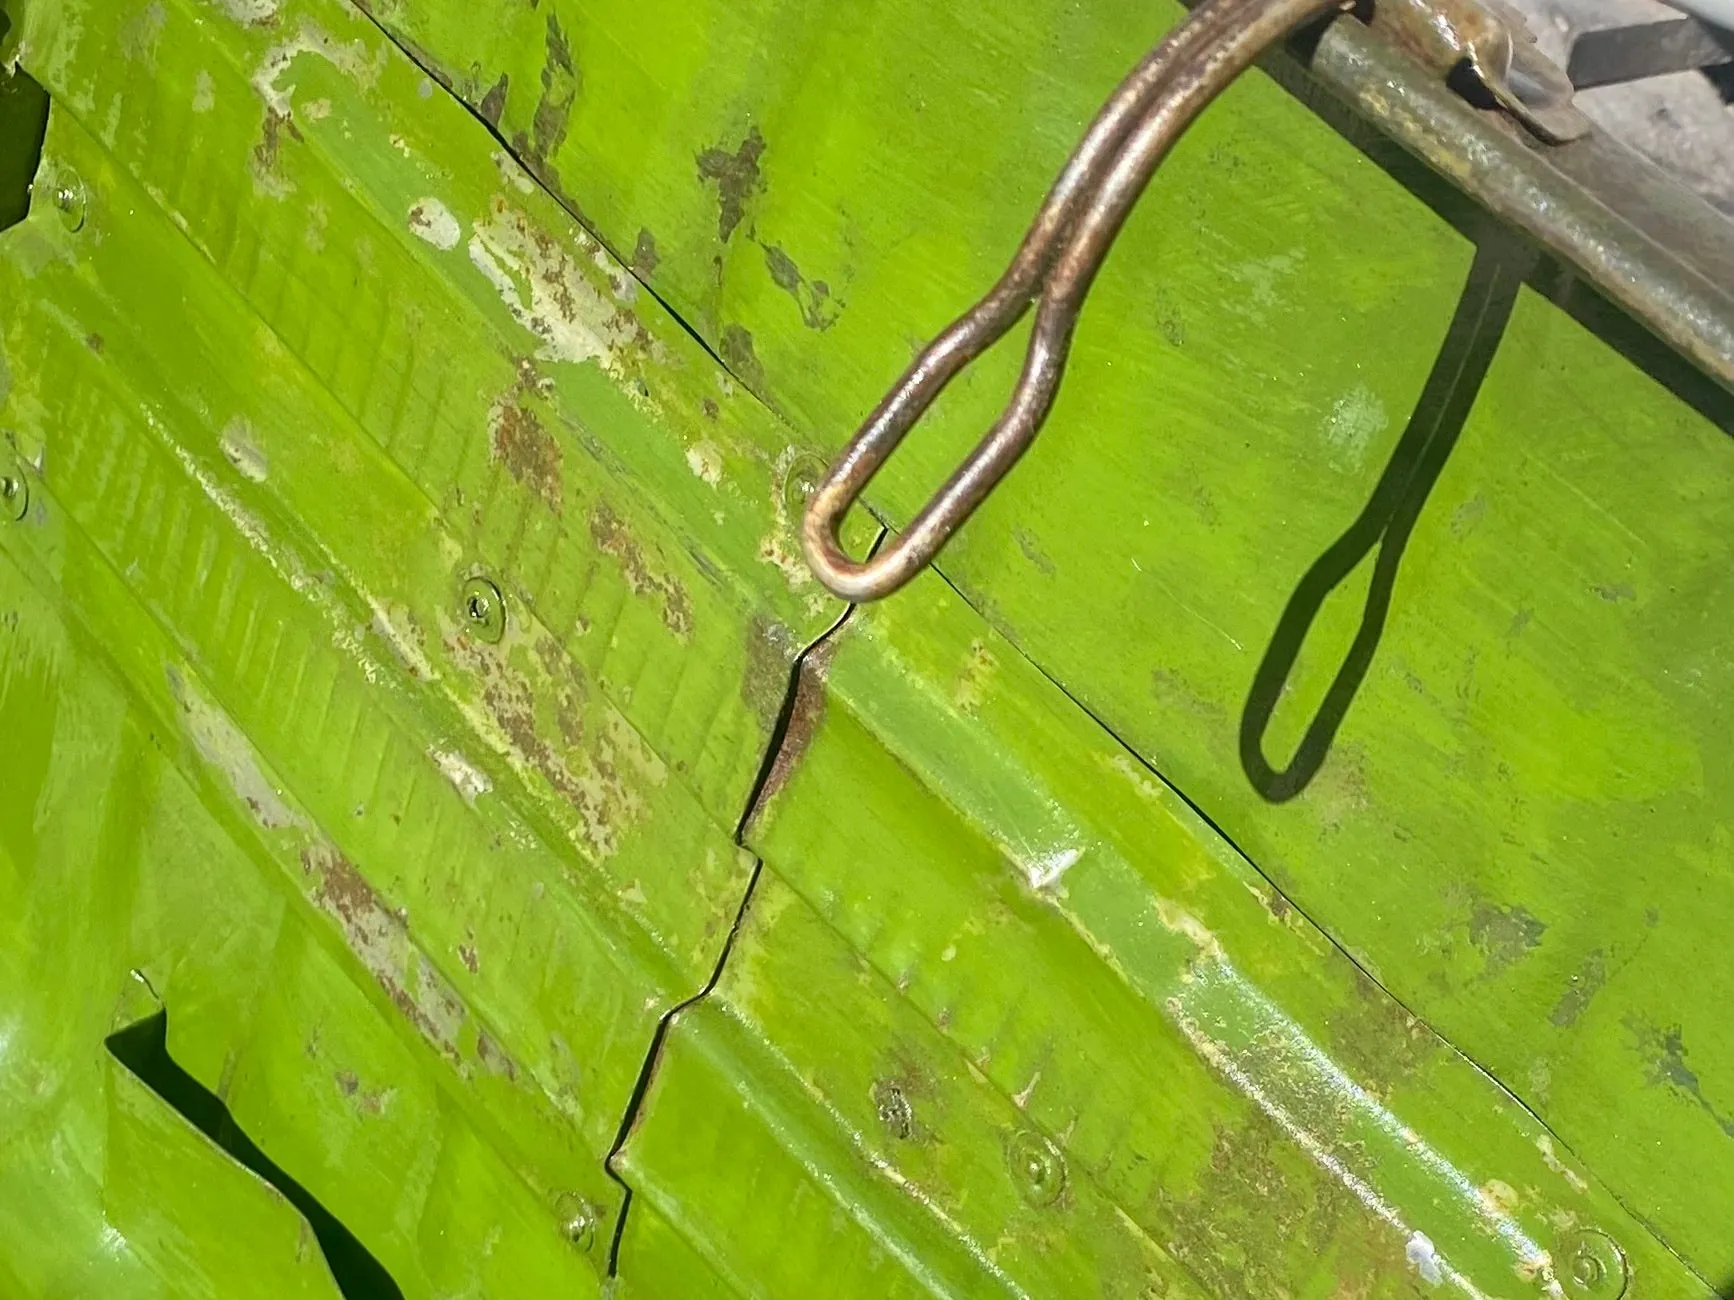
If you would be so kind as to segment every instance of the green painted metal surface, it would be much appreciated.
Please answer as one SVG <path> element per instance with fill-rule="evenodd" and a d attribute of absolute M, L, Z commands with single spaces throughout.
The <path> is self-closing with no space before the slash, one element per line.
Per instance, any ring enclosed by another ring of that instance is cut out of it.
<path fill-rule="evenodd" d="M 804 573 L 794 537 L 802 487 L 920 340 L 985 284 L 1100 93 L 1179 11 L 1039 5 L 1010 14 L 892 0 L 841 10 L 772 1 L 502 4 L 487 20 L 444 0 L 8 0 L 5 48 L 52 103 L 28 217 L 0 234 L 0 422 L 24 517 L 0 525 L 0 1284 L 24 1296 L 368 1294 L 291 1204 L 104 1048 L 107 1035 L 167 1011 L 168 1055 L 411 1296 L 528 1295 L 1703 1296 L 1734 1278 L 1733 1043 L 1725 1028 L 1727 666 L 1718 641 L 1730 457 L 1727 399 L 1665 386 L 1666 366 L 1582 289 L 1411 177 L 1417 196 L 1257 72 L 1215 106 L 1167 167 L 1092 301 L 1053 428 L 928 577 L 888 606 L 845 614 Z M 1298 745 L 1381 582 L 1392 599 L 1370 666 L 1315 780 L 1279 804 L 1259 793 L 1238 752 L 1243 706 L 1296 583 L 1367 505 L 1416 408 L 1450 429 L 1432 493 L 1320 610 L 1262 744 L 1274 767 Z M 1009 357 L 969 378 L 895 465 L 874 508 L 895 526 L 999 402 Z M 19 88 L 0 103 L 6 166 L 32 153 Z M 1486 363 L 1478 383 L 1425 393 L 1442 353 Z M 1463 300 L 1493 302 L 1497 332 L 1464 328 Z"/>

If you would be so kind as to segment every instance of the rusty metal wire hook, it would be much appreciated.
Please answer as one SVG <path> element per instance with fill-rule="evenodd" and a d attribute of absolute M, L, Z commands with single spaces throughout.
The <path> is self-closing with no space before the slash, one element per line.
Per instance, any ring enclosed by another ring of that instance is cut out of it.
<path fill-rule="evenodd" d="M 823 585 L 847 601 L 869 601 L 892 594 L 927 566 L 1031 444 L 1048 415 L 1064 372 L 1077 317 L 1102 262 L 1158 165 L 1194 118 L 1265 49 L 1304 21 L 1340 6 L 1343 0 L 1205 0 L 1130 73 L 1104 105 L 1053 185 L 1010 265 L 989 293 L 929 344 L 868 418 L 808 503 L 802 541 L 809 564 Z M 843 517 L 902 440 L 953 379 L 1007 333 L 1033 305 L 1037 313 L 1022 372 L 1007 407 L 973 451 L 903 531 L 866 562 L 854 561 L 843 549 L 838 535 Z"/>

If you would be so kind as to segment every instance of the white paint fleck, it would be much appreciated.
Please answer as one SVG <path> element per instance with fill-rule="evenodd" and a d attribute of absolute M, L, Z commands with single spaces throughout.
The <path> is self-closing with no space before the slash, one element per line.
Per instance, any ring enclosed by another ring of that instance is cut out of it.
<path fill-rule="evenodd" d="M 1023 864 L 1026 875 L 1032 888 L 1038 890 L 1048 889 L 1056 885 L 1066 872 L 1082 858 L 1082 848 L 1072 847 L 1043 855 Z"/>
<path fill-rule="evenodd" d="M 721 483 L 723 466 L 721 451 L 708 441 L 700 441 L 687 449 L 685 454 L 687 463 L 694 474 L 708 484 L 714 487 Z"/>
<path fill-rule="evenodd" d="M 950 944 L 940 953 L 940 961 L 948 963 L 954 960 L 957 954 L 957 949 L 955 944 Z"/>
<path fill-rule="evenodd" d="M 443 251 L 448 251 L 456 247 L 461 237 L 461 228 L 457 219 L 439 199 L 431 196 L 419 199 L 409 210 L 407 218 L 409 229 L 422 240 Z"/>
<path fill-rule="evenodd" d="M 1340 470 L 1351 471 L 1361 469 L 1370 442 L 1388 427 L 1389 421 L 1385 407 L 1379 397 L 1364 385 L 1358 385 L 1334 402 L 1321 430 L 1332 464 Z"/>
<path fill-rule="evenodd" d="M 251 428 L 244 418 L 237 416 L 225 426 L 220 439 L 220 449 L 225 457 L 246 480 L 256 483 L 264 482 L 268 475 L 268 461 L 253 439 Z"/>
<path fill-rule="evenodd" d="M 1417 1230 L 1410 1236 L 1405 1247 L 1405 1257 L 1425 1281 L 1432 1285 L 1439 1285 L 1445 1278 L 1441 1259 L 1429 1238 Z"/>
<path fill-rule="evenodd" d="M 301 114 L 304 119 L 310 121 L 320 121 L 329 117 L 332 110 L 331 102 L 327 99 L 322 98 L 307 102 L 301 109 Z"/>
<path fill-rule="evenodd" d="M 215 90 L 214 81 L 209 71 L 201 70 L 195 76 L 193 97 L 191 105 L 193 112 L 202 114 L 210 111 L 215 105 Z"/>
<path fill-rule="evenodd" d="M 1042 1074 L 1038 1068 L 1025 1087 L 1011 1098 L 1016 1106 L 1021 1110 L 1025 1109 L 1029 1100 L 1040 1081 Z"/>
<path fill-rule="evenodd" d="M 436 746 L 429 749 L 428 754 L 443 774 L 468 804 L 474 804 L 479 797 L 488 793 L 493 789 L 491 779 L 459 752 L 444 750 Z"/>

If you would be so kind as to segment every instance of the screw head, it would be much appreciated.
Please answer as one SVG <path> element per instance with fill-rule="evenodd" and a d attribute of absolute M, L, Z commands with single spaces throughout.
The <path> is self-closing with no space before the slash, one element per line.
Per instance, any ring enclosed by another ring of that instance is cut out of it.
<path fill-rule="evenodd" d="M 600 1212 L 596 1207 L 574 1193 L 562 1193 L 556 1201 L 555 1208 L 562 1234 L 570 1244 L 582 1251 L 589 1251 L 595 1242 Z"/>
<path fill-rule="evenodd" d="M 0 520 L 17 521 L 25 519 L 29 506 L 29 485 L 21 470 L 14 467 L 0 470 Z"/>
<path fill-rule="evenodd" d="M 1020 1130 L 1012 1136 L 1007 1147 L 1007 1159 L 1011 1173 L 1027 1200 L 1038 1206 L 1052 1205 L 1060 1196 L 1066 1184 L 1066 1165 L 1063 1155 L 1042 1135 L 1032 1130 Z"/>
<path fill-rule="evenodd" d="M 794 458 L 784 473 L 781 490 L 782 503 L 788 523 L 798 528 L 805 514 L 809 500 L 827 475 L 828 465 L 813 453 L 802 453 Z"/>
<path fill-rule="evenodd" d="M 498 587 L 485 577 L 473 577 L 464 584 L 460 598 L 460 612 L 472 635 L 485 642 L 492 644 L 500 642 L 505 635 L 507 619 L 505 601 Z"/>
<path fill-rule="evenodd" d="M 1558 1253 L 1561 1280 L 1572 1294 L 1603 1300 L 1619 1300 L 1627 1287 L 1628 1267 L 1623 1253 L 1613 1239 L 1598 1230 L 1588 1229 L 1570 1233 L 1560 1241 Z"/>
<path fill-rule="evenodd" d="M 87 201 L 85 188 L 81 179 L 69 172 L 63 172 L 57 179 L 52 192 L 53 203 L 60 216 L 62 223 L 69 232 L 76 232 L 84 226 L 87 212 Z"/>

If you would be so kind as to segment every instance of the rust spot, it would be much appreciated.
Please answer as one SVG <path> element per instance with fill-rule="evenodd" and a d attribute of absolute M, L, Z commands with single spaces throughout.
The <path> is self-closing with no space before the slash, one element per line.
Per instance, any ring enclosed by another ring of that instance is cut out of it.
<path fill-rule="evenodd" d="M 534 491 L 557 513 L 563 509 L 562 452 L 557 442 L 518 392 L 501 395 L 490 407 L 489 422 L 492 450 L 495 459 L 504 464 L 515 480 Z"/>
<path fill-rule="evenodd" d="M 816 646 L 806 657 L 799 670 L 787 726 L 763 787 L 755 803 L 754 816 L 783 788 L 812 742 L 824 715 L 826 700 L 826 681 L 830 664 L 835 656 L 839 637 L 833 636 Z"/>
<path fill-rule="evenodd" d="M 315 903 L 338 923 L 346 944 L 383 989 L 393 1004 L 430 1044 L 455 1065 L 462 1064 L 457 1045 L 459 1032 L 468 1016 L 468 1008 L 409 939 L 406 915 L 388 908 L 355 866 L 335 848 L 327 844 L 307 847 L 300 856 L 305 873 L 318 877 L 312 891 Z"/>
<path fill-rule="evenodd" d="M 718 353 L 731 372 L 750 389 L 761 393 L 765 386 L 765 377 L 762 365 L 756 355 L 753 338 L 748 330 L 736 323 L 724 327 L 719 342 Z"/>
<path fill-rule="evenodd" d="M 714 422 L 720 418 L 720 407 L 713 399 L 705 398 L 702 403 L 702 410 L 705 417 Z"/>
<path fill-rule="evenodd" d="M 86 346 L 94 353 L 101 354 L 105 347 L 105 340 L 100 333 L 92 332 L 87 335 L 85 339 Z"/>
<path fill-rule="evenodd" d="M 509 75 L 502 72 L 498 79 L 482 98 L 478 106 L 478 111 L 481 117 L 497 130 L 504 110 L 509 90 Z"/>
<path fill-rule="evenodd" d="M 796 650 L 792 633 L 780 623 L 756 614 L 749 624 L 745 644 L 745 665 L 741 688 L 742 698 L 769 731 L 775 728 L 790 688 L 790 676 Z"/>
<path fill-rule="evenodd" d="M 538 704 L 558 700 L 563 688 L 569 697 L 567 727 L 560 727 L 557 715 L 550 730 L 579 732 L 576 692 L 582 689 L 575 677 L 551 680 L 519 645 L 519 664 L 535 678 L 513 667 L 497 649 L 454 633 L 445 644 L 455 663 L 477 675 L 482 705 L 501 731 L 515 769 L 540 777 L 577 817 L 569 832 L 600 859 L 610 856 L 617 848 L 621 832 L 640 814 L 643 802 L 631 777 L 658 784 L 667 777 L 659 759 L 624 722 L 607 713 L 586 746 L 550 743 L 538 721 Z M 551 649 L 545 649 L 539 657 L 545 660 Z"/>
<path fill-rule="evenodd" d="M 276 174 L 284 133 L 297 142 L 303 139 L 291 116 L 274 108 L 267 108 L 261 138 L 252 153 L 256 171 L 262 178 Z"/>
<path fill-rule="evenodd" d="M 658 574 L 651 568 L 638 542 L 624 522 L 606 504 L 598 503 L 590 519 L 591 536 L 598 548 L 618 561 L 629 589 L 639 595 L 660 596 L 664 624 L 683 641 L 690 639 L 692 632 L 692 612 L 690 599 L 683 585 L 674 578 Z"/>
<path fill-rule="evenodd" d="M 478 1034 L 476 1049 L 477 1057 L 485 1070 L 494 1075 L 504 1077 L 513 1082 L 517 1081 L 518 1071 L 515 1063 L 486 1032 Z"/>
<path fill-rule="evenodd" d="M 759 164 L 765 149 L 765 142 L 755 124 L 733 153 L 720 146 L 704 150 L 696 159 L 699 179 L 717 185 L 719 197 L 719 239 L 726 244 L 744 217 L 746 204 L 752 194 L 763 188 Z"/>
<path fill-rule="evenodd" d="M 473 943 L 459 945 L 457 950 L 460 959 L 466 968 L 472 975 L 479 973 L 479 960 L 477 951 Z"/>
<path fill-rule="evenodd" d="M 567 744 L 575 748 L 581 746 L 584 738 L 583 710 L 588 701 L 590 692 L 589 684 L 577 663 L 553 637 L 543 637 L 536 642 L 535 650 L 552 687 L 555 707 L 555 723 Z"/>
<path fill-rule="evenodd" d="M 358 1090 L 359 1084 L 357 1077 L 353 1072 L 345 1070 L 337 1072 L 334 1078 L 338 1090 L 345 1096 L 354 1096 Z"/>
<path fill-rule="evenodd" d="M 1161 1180 L 1152 1192 L 1153 1213 L 1137 1217 L 1172 1224 L 1167 1240 L 1171 1252 L 1208 1294 L 1262 1296 L 1323 1292 L 1320 1285 L 1328 1278 L 1404 1276 L 1403 1239 L 1297 1149 L 1262 1112 L 1252 1112 L 1241 1127 L 1218 1125 L 1210 1157 L 1190 1195 L 1178 1195 L 1175 1181 Z"/>
<path fill-rule="evenodd" d="M 835 323 L 840 313 L 840 305 L 832 297 L 827 282 L 805 280 L 795 263 L 780 246 L 764 245 L 767 268 L 773 281 L 794 299 L 801 313 L 803 323 L 810 329 L 824 331 Z"/>

